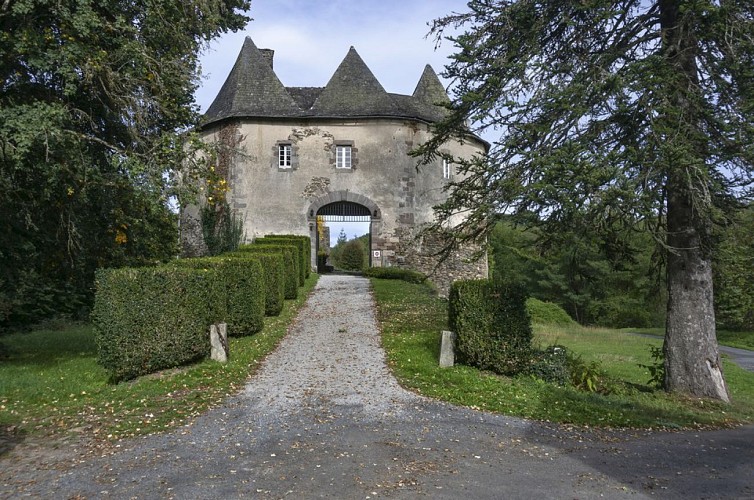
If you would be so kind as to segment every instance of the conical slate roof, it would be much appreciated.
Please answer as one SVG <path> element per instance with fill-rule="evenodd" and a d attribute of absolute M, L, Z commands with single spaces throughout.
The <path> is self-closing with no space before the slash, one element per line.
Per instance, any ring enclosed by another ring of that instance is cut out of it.
<path fill-rule="evenodd" d="M 220 91 L 205 115 L 205 123 L 231 117 L 254 116 L 274 117 L 297 116 L 301 115 L 301 110 L 275 74 L 269 62 L 254 44 L 251 38 L 247 37 L 235 64 Z"/>
<path fill-rule="evenodd" d="M 413 93 L 413 97 L 425 104 L 434 105 L 450 103 L 450 100 L 442 84 L 437 75 L 430 65 L 427 64 Z"/>
<path fill-rule="evenodd" d="M 364 116 L 377 114 L 392 115 L 398 111 L 393 101 L 353 47 L 352 47 L 331 78 L 312 108 L 317 115 L 328 116 Z"/>
<path fill-rule="evenodd" d="M 441 119 L 445 113 L 443 105 L 450 104 L 450 100 L 446 92 L 444 87 L 430 64 L 426 65 L 418 83 L 412 95 L 418 103 L 423 113 L 427 113 L 432 116 L 437 120 Z"/>
<path fill-rule="evenodd" d="M 444 117 L 445 109 L 435 104 L 450 101 L 437 76 L 430 66 L 426 66 L 413 95 L 388 94 L 352 46 L 325 87 L 284 87 L 274 72 L 271 63 L 272 51 L 265 56 L 247 36 L 236 62 L 220 91 L 204 117 L 204 126 L 229 118 L 253 117 L 276 118 L 313 118 L 396 117 L 435 122 Z"/>

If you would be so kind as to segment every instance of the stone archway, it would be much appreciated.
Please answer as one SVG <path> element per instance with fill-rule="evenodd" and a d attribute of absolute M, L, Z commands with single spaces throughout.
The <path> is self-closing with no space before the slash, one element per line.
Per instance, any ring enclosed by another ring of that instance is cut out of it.
<path fill-rule="evenodd" d="M 310 206 L 307 214 L 312 250 L 312 266 L 315 270 L 317 266 L 317 253 L 319 240 L 317 232 L 317 215 L 324 215 L 348 218 L 368 218 L 370 223 L 369 236 L 370 245 L 369 254 L 370 265 L 380 265 L 382 261 L 374 261 L 371 249 L 382 228 L 382 217 L 381 212 L 377 204 L 367 197 L 347 190 L 331 192 L 314 200 Z"/>

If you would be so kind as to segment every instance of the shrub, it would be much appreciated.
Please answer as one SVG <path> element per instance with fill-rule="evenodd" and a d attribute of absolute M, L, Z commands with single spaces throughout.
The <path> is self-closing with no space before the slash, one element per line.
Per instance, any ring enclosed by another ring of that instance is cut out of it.
<path fill-rule="evenodd" d="M 587 392 L 596 392 L 606 394 L 613 392 L 613 388 L 609 382 L 606 374 L 599 361 L 585 362 L 580 356 L 574 356 L 569 354 L 567 357 L 567 362 L 571 380 L 571 384 L 577 389 Z"/>
<path fill-rule="evenodd" d="M 200 211 L 200 220 L 203 238 L 210 256 L 218 255 L 222 253 L 236 250 L 243 238 L 243 222 L 230 207 L 226 200 L 215 204 L 209 203 L 203 206 Z"/>
<path fill-rule="evenodd" d="M 423 283 L 427 280 L 427 276 L 420 272 L 402 268 L 392 267 L 372 267 L 364 270 L 364 275 L 368 277 L 383 279 L 393 279 L 402 280 L 411 283 L 419 284 Z"/>
<path fill-rule="evenodd" d="M 332 272 L 332 266 L 327 265 L 327 261 L 329 256 L 325 251 L 319 251 L 317 255 L 317 271 L 319 274 L 323 274 L 327 273 Z"/>
<path fill-rule="evenodd" d="M 305 280 L 310 274 L 311 265 L 310 254 L 311 250 L 308 236 L 305 240 L 290 236 L 266 236 L 262 238 L 257 238 L 253 243 L 262 245 L 271 244 L 292 246 L 298 250 L 298 264 L 300 276 L 300 285 L 303 286 Z"/>
<path fill-rule="evenodd" d="M 180 259 L 173 261 L 172 265 L 201 269 L 217 269 L 220 273 L 224 283 L 226 294 L 226 316 L 223 321 L 227 323 L 228 335 L 237 336 L 250 335 L 259 332 L 263 328 L 265 308 L 265 279 L 260 261 L 256 260 L 218 256 L 203 258 Z"/>
<path fill-rule="evenodd" d="M 649 386 L 658 389 L 662 389 L 665 384 L 665 365 L 664 361 L 665 357 L 662 347 L 655 346 L 650 344 L 649 346 L 650 354 L 652 360 L 651 364 L 640 364 L 637 366 L 647 369 L 650 375 L 650 379 L 646 382 Z"/>
<path fill-rule="evenodd" d="M 288 248 L 293 252 L 295 260 L 295 268 L 297 272 L 297 286 L 303 286 L 306 278 L 306 273 L 305 266 L 303 261 L 304 257 L 300 244 L 294 240 L 281 239 L 277 240 L 261 238 L 257 238 L 252 245 L 263 247 L 277 247 Z"/>
<path fill-rule="evenodd" d="M 249 245 L 241 245 L 238 250 L 240 253 L 261 254 L 265 254 L 274 253 L 282 255 L 284 263 L 284 299 L 296 299 L 298 296 L 299 278 L 298 261 L 296 255 L 296 249 L 289 246 L 265 245 L 258 245 L 253 244 Z"/>
<path fill-rule="evenodd" d="M 232 252 L 222 256 L 243 259 L 254 259 L 259 260 L 264 274 L 265 282 L 265 316 L 275 316 L 279 315 L 283 307 L 285 296 L 285 273 L 284 258 L 282 253 L 242 252 Z"/>
<path fill-rule="evenodd" d="M 340 257 L 339 262 L 343 269 L 347 271 L 363 271 L 365 254 L 362 244 L 357 240 L 349 240 L 344 246 Z"/>
<path fill-rule="evenodd" d="M 99 270 L 96 275 L 96 292 L 92 320 L 95 327 L 95 339 L 98 349 L 98 361 L 106 370 L 111 381 L 116 382 L 187 363 L 205 357 L 210 352 L 209 324 L 221 322 L 225 315 L 225 288 L 217 270 L 182 269 L 174 267 L 130 268 Z"/>
<path fill-rule="evenodd" d="M 544 350 L 532 354 L 531 362 L 524 372 L 526 374 L 547 382 L 562 386 L 566 385 L 570 383 L 570 372 L 568 366 L 568 352 L 565 346 L 559 345 L 553 345 L 548 347 Z"/>
<path fill-rule="evenodd" d="M 577 324 L 564 309 L 555 303 L 549 302 L 544 302 L 535 298 L 528 298 L 526 302 L 526 307 L 533 323 L 540 324 L 550 324 L 562 326 L 571 326 Z"/>
<path fill-rule="evenodd" d="M 449 300 L 449 324 L 451 329 L 456 332 L 459 362 L 507 375 L 515 374 L 527 366 L 532 352 L 531 340 L 532 336 L 531 323 L 525 305 L 525 295 L 520 287 L 497 285 L 487 280 L 455 281 L 450 289 Z"/>

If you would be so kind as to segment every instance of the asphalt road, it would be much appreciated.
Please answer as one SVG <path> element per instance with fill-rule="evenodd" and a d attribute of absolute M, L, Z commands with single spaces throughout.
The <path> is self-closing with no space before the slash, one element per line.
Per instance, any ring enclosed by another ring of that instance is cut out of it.
<path fill-rule="evenodd" d="M 665 432 L 588 430 L 494 415 L 430 401 L 401 389 L 386 368 L 373 311 L 373 304 L 366 279 L 347 276 L 323 276 L 288 336 L 249 383 L 245 391 L 187 426 L 171 432 L 122 442 L 118 452 L 63 465 L 52 463 L 0 480 L 0 497 L 79 498 L 419 498 L 754 498 L 754 426 L 715 432 Z"/>

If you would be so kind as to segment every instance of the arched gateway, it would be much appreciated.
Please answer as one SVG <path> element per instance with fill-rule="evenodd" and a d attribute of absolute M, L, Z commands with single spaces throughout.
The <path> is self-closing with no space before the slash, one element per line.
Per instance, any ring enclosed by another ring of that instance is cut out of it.
<path fill-rule="evenodd" d="M 236 63 L 205 116 L 199 132 L 204 141 L 217 146 L 218 173 L 226 178 L 229 190 L 226 196 L 230 206 L 243 221 L 247 241 L 269 234 L 297 234 L 311 236 L 315 251 L 317 215 L 329 217 L 368 217 L 370 224 L 372 265 L 408 267 L 429 273 L 435 272 L 433 279 L 441 290 L 447 289 L 450 279 L 487 276 L 485 261 L 469 264 L 460 255 L 446 262 L 446 268 L 438 273 L 433 259 L 424 242 L 414 238 L 424 225 L 434 220 L 433 207 L 446 200 L 445 186 L 457 175 L 449 158 L 466 158 L 486 152 L 487 144 L 472 134 L 462 141 L 447 143 L 442 150 L 444 158 L 418 169 L 411 151 L 431 137 L 430 126 L 446 113 L 438 103 L 449 102 L 444 88 L 431 67 L 425 66 L 412 95 L 387 93 L 355 50 L 351 48 L 325 87 L 285 87 L 273 71 L 273 50 L 259 49 L 247 37 Z M 199 248 L 191 243 L 202 237 L 190 219 L 198 210 L 188 207 L 182 213 L 182 237 L 185 248 Z"/>
<path fill-rule="evenodd" d="M 379 239 L 382 227 L 381 222 L 381 214 L 377 204 L 365 196 L 346 191 L 336 191 L 320 197 L 311 204 L 308 213 L 308 221 L 312 246 L 312 264 L 316 269 L 319 246 L 318 228 L 317 224 L 323 217 L 325 222 L 369 222 L 369 266 L 382 266 L 381 250 L 373 250 L 375 241 Z"/>

